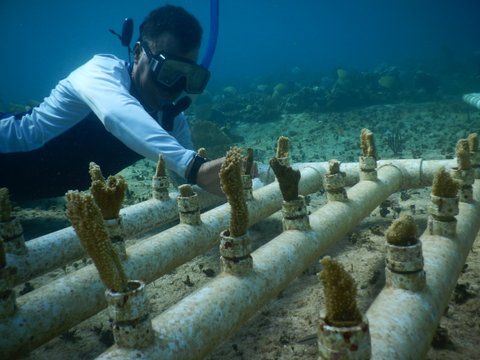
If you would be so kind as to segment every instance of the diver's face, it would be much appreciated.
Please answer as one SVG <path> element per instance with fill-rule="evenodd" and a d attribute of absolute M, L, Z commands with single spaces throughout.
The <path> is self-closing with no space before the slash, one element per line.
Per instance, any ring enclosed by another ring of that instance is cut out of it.
<path fill-rule="evenodd" d="M 149 67 L 149 60 L 140 43 L 136 43 L 134 50 L 134 61 L 132 73 L 132 80 L 141 102 L 152 111 L 159 111 L 165 100 L 172 101 L 178 98 L 183 91 L 178 89 L 171 91 L 157 84 Z M 149 44 L 151 50 L 154 55 L 164 52 L 168 54 L 185 58 L 197 62 L 199 49 L 198 48 L 186 53 L 180 51 L 179 41 L 170 33 L 164 33 L 159 36 L 154 44 Z"/>

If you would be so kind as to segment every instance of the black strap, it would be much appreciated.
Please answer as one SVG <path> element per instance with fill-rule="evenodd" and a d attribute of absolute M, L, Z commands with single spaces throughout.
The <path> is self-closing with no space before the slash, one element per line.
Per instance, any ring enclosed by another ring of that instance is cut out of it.
<path fill-rule="evenodd" d="M 179 114 L 187 109 L 191 105 L 192 101 L 190 97 L 186 96 L 180 99 L 175 103 L 166 104 L 162 108 L 162 114 L 163 112 L 161 123 L 162 128 L 168 131 L 172 131 L 174 124 L 174 120 Z"/>
<path fill-rule="evenodd" d="M 193 162 L 189 172 L 186 178 L 187 182 L 192 185 L 195 185 L 197 182 L 197 178 L 198 172 L 202 164 L 203 164 L 209 161 L 209 160 L 202 157 L 197 154 L 196 154 L 193 160 Z"/>

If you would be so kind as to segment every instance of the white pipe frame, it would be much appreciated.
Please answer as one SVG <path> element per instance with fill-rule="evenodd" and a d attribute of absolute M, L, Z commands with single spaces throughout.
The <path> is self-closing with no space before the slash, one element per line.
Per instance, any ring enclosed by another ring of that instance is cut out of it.
<path fill-rule="evenodd" d="M 264 304 L 284 288 L 337 239 L 341 237 L 353 227 L 362 216 L 360 206 L 367 204 L 365 211 L 369 210 L 373 200 L 371 194 L 375 192 L 377 196 L 388 189 L 366 189 L 373 183 L 363 181 L 348 191 L 349 202 L 331 202 L 310 216 L 313 231 L 287 231 L 253 253 L 255 271 L 248 276 L 238 277 L 223 273 L 205 286 L 153 319 L 152 324 L 158 341 L 150 348 L 132 351 L 114 346 L 97 358 L 103 360 L 144 358 L 183 359 L 201 358 L 232 333 Z M 401 289 L 385 288 L 380 294 L 367 312 L 372 342 L 372 359 L 410 359 L 423 358 L 428 350 L 435 330 L 447 305 L 464 263 L 480 228 L 480 185 L 478 179 L 474 188 L 474 203 L 461 203 L 456 236 L 452 238 L 424 234 L 421 238 L 427 276 L 426 289 L 416 292 Z M 392 178 L 384 175 L 385 171 L 379 170 L 381 183 L 399 186 Z M 339 227 L 338 217 L 352 221 Z"/>
<path fill-rule="evenodd" d="M 32 349 L 42 344 L 104 308 L 106 304 L 103 294 L 104 289 L 93 266 L 88 266 L 76 272 L 56 280 L 49 284 L 18 299 L 19 308 L 13 316 L 0 323 L 0 333 L 6 335 L 0 338 L 0 348 L 8 349 L 9 355 Z M 223 205 L 202 215 L 203 223 L 198 226 L 178 225 L 128 248 L 129 258 L 125 264 L 129 277 L 149 282 L 207 250 L 215 244 L 221 231 L 228 226 L 229 216 L 229 205 Z M 399 179 L 405 179 L 401 188 L 419 187 L 431 184 L 434 172 L 441 166 L 450 166 L 454 164 L 454 160 L 427 161 L 414 160 L 384 161 L 379 164 L 393 163 L 388 168 L 395 168 Z M 255 191 L 255 200 L 249 204 L 252 224 L 270 215 L 281 207 L 282 200 L 276 183 Z M 327 163 L 303 165 L 300 193 L 307 194 L 322 189 L 321 179 L 328 167 Z M 342 171 L 347 170 L 343 166 Z"/>
<path fill-rule="evenodd" d="M 105 308 L 104 287 L 98 276 L 98 272 L 92 264 L 54 281 L 17 299 L 18 309 L 12 316 L 0 322 L 0 348 L 11 356 L 28 351 L 37 347 Z M 127 249 L 128 259 L 123 263 L 129 279 L 140 279 L 148 283 L 206 251 L 218 243 L 219 233 L 228 227 L 230 216 L 230 205 L 224 204 L 201 215 L 202 223 L 198 225 L 179 224 L 151 237 L 145 239 Z M 277 182 L 254 191 L 254 200 L 247 203 L 249 210 L 249 224 L 254 224 L 279 210 L 283 201 Z M 309 165 L 303 169 L 299 187 L 300 194 L 308 194 L 318 191 L 322 184 L 321 179 L 325 172 L 324 167 Z"/>
<path fill-rule="evenodd" d="M 470 93 L 472 94 L 467 94 L 463 95 L 463 100 L 467 103 L 475 107 L 480 110 L 480 93 Z"/>
<path fill-rule="evenodd" d="M 477 179 L 474 188 L 474 202 L 470 203 L 459 202 L 460 211 L 457 217 L 456 236 L 448 237 L 428 234 L 428 229 L 421 237 L 426 277 L 426 287 L 421 291 L 415 292 L 387 287 L 382 290 L 368 310 L 366 315 L 370 324 L 370 331 L 372 342 L 372 359 L 413 359 L 424 358 L 430 347 L 431 341 L 457 282 L 459 276 L 480 228 L 480 183 Z"/>
<path fill-rule="evenodd" d="M 7 254 L 7 265 L 17 268 L 17 273 L 14 279 L 14 284 L 19 284 L 87 256 L 75 232 L 72 227 L 68 227 L 26 242 L 27 254 L 21 255 Z M 165 201 L 152 199 L 125 208 L 120 211 L 120 215 L 126 239 L 140 235 L 154 228 L 178 219 L 178 213 L 175 193 L 171 198 Z M 399 163 L 408 168 L 420 168 L 420 172 L 430 174 L 428 167 L 432 164 L 436 169 L 440 161 L 424 161 L 420 159 L 414 160 L 388 160 L 378 161 L 379 165 L 390 162 Z M 340 166 L 346 176 L 346 185 L 350 186 L 358 182 L 358 163 L 345 163 Z M 195 190 L 199 195 L 202 208 L 206 208 L 218 204 L 223 201 L 221 198 L 213 196 L 198 188 Z M 294 166 L 300 169 L 311 166 L 328 171 L 328 162 L 319 163 L 301 163 Z M 269 183 L 274 180 L 273 173 L 268 169 L 263 175 L 265 181 Z M 454 160 L 439 160 L 447 167 L 455 166 Z M 423 184 L 423 179 L 418 180 Z"/>
<path fill-rule="evenodd" d="M 17 273 L 15 277 L 15 284 L 19 284 L 80 259 L 87 256 L 72 226 L 44 235 L 26 242 L 27 254 L 23 255 L 15 255 L 7 252 L 7 263 L 17 268 Z M 161 200 L 151 199 L 125 208 L 120 211 L 120 215 L 126 239 L 138 236 L 150 230 L 178 219 L 178 213 L 175 192 L 169 200 Z M 196 190 L 200 197 L 202 209 L 225 202 L 219 197 L 213 196 L 198 188 Z"/>
<path fill-rule="evenodd" d="M 240 277 L 223 273 L 200 289 L 151 320 L 157 341 L 150 348 L 130 350 L 113 346 L 97 359 L 133 359 L 137 358 L 158 359 L 195 359 L 204 357 L 257 311 L 263 305 L 273 298 L 333 245 L 355 227 L 364 218 L 389 196 L 401 189 L 413 179 L 405 178 L 406 171 L 397 165 L 384 165 L 378 169 L 378 181 L 362 181 L 347 191 L 348 200 L 340 202 L 332 201 L 310 215 L 311 230 L 307 231 L 290 230 L 284 232 L 251 254 L 254 260 L 254 269 L 250 274 Z"/>

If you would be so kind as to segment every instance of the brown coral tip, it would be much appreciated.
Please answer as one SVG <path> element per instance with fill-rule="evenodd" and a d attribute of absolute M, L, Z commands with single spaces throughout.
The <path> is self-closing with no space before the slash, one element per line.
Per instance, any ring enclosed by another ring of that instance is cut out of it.
<path fill-rule="evenodd" d="M 415 221 L 413 217 L 409 215 L 402 215 L 401 217 L 393 222 L 387 230 L 386 235 L 387 242 L 392 245 L 399 246 L 408 246 L 416 244 L 418 242 L 417 235 L 417 227 Z"/>
<path fill-rule="evenodd" d="M 6 221 L 10 221 L 12 217 L 12 207 L 10 199 L 9 192 L 8 188 L 2 187 L 4 188 L 0 188 L 0 221 L 4 222 Z"/>
<path fill-rule="evenodd" d="M 91 195 L 81 193 L 77 191 L 70 191 L 66 194 L 67 204 L 67 216 L 71 222 L 73 227 L 86 251 L 92 259 L 99 273 L 101 279 L 107 288 L 111 289 L 117 292 L 122 292 L 126 291 L 128 282 L 124 270 L 117 253 L 114 250 L 104 225 L 101 212 Z"/>
<path fill-rule="evenodd" d="M 298 199 L 298 187 L 301 175 L 299 170 L 294 170 L 289 166 L 283 164 L 276 158 L 272 158 L 270 161 L 270 165 L 274 172 L 277 178 L 284 201 L 292 201 Z"/>
<path fill-rule="evenodd" d="M 166 175 L 166 166 L 165 161 L 163 155 L 160 154 L 157 162 L 156 167 L 155 177 L 159 178 L 161 177 L 165 177 Z"/>
<path fill-rule="evenodd" d="M 467 138 L 468 143 L 470 152 L 474 153 L 478 151 L 479 144 L 478 135 L 477 133 L 470 133 Z"/>
<path fill-rule="evenodd" d="M 432 194 L 439 197 L 453 198 L 457 196 L 459 185 L 456 181 L 452 179 L 451 175 L 442 166 L 434 175 L 432 187 Z"/>
<path fill-rule="evenodd" d="M 368 129 L 364 128 L 361 130 L 360 143 L 360 147 L 362 151 L 362 155 L 365 157 L 367 156 L 376 158 L 376 149 L 375 145 L 373 132 L 372 132 Z"/>
<path fill-rule="evenodd" d="M 194 195 L 195 194 L 191 185 L 187 184 L 183 184 L 178 187 L 180 197 L 190 197 Z"/>
<path fill-rule="evenodd" d="M 242 159 L 241 150 L 237 147 L 232 147 L 227 153 L 225 160 L 221 167 L 219 175 L 222 189 L 226 196 L 231 208 L 230 233 L 231 236 L 236 237 L 241 236 L 245 234 L 248 226 L 248 210 L 244 196 L 242 178 L 241 179 L 242 169 Z"/>
<path fill-rule="evenodd" d="M 280 136 L 277 141 L 276 156 L 278 158 L 285 158 L 289 156 L 289 138 L 284 136 Z"/>
<path fill-rule="evenodd" d="M 329 325 L 341 327 L 354 326 L 361 323 L 362 317 L 356 303 L 356 285 L 353 279 L 338 262 L 327 256 L 320 261 L 324 268 L 320 274 L 320 278 L 323 284 L 324 289 L 326 312 L 325 320 Z"/>
<path fill-rule="evenodd" d="M 328 162 L 329 168 L 329 174 L 333 175 L 334 174 L 338 174 L 340 171 L 340 163 L 338 160 L 334 159 L 333 159 Z"/>
<path fill-rule="evenodd" d="M 456 147 L 456 151 L 457 163 L 459 170 L 466 170 L 470 168 L 471 167 L 470 156 L 470 151 L 468 141 L 465 139 L 460 139 L 457 143 Z"/>
<path fill-rule="evenodd" d="M 100 166 L 93 162 L 90 162 L 89 165 L 89 172 L 91 179 L 92 183 L 94 181 L 105 181 L 104 177 L 103 177 Z"/>
<path fill-rule="evenodd" d="M 106 220 L 118 218 L 119 214 L 125 195 L 128 186 L 125 180 L 121 175 L 109 176 L 107 180 L 104 180 L 99 167 L 95 164 L 91 162 L 90 172 L 92 179 L 90 191 L 101 210 L 104 219 Z"/>

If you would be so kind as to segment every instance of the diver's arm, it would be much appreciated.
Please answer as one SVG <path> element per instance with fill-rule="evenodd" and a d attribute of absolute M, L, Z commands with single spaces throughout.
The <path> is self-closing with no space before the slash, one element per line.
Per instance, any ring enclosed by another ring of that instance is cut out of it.
<path fill-rule="evenodd" d="M 4 153 L 13 152 L 24 152 L 34 150 L 42 147 L 45 143 L 64 132 L 86 117 L 90 110 L 84 103 L 78 100 L 71 90 L 67 81 L 62 80 L 51 92 L 40 105 L 34 108 L 31 113 L 23 115 L 19 120 L 12 116 L 0 120 L 0 152 Z"/>
<path fill-rule="evenodd" d="M 158 161 L 158 155 L 163 154 L 167 167 L 179 175 L 185 177 L 187 167 L 195 155 L 194 151 L 185 148 L 172 136 L 159 125 L 144 109 L 137 99 L 129 93 L 130 79 L 128 72 L 118 59 L 97 56 L 95 61 L 91 61 L 70 75 L 69 79 L 78 95 L 92 110 L 103 123 L 105 128 L 131 149 L 141 155 L 154 161 Z"/>

